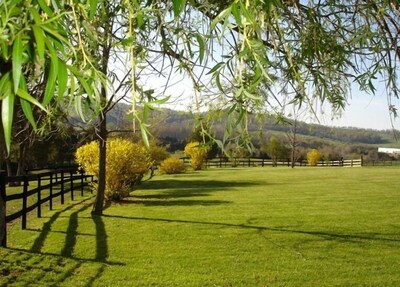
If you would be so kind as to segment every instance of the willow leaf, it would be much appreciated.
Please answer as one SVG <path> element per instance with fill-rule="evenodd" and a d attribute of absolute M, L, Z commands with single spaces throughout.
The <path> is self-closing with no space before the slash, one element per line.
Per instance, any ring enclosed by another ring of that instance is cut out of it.
<path fill-rule="evenodd" d="M 220 33 L 223 34 L 224 30 L 224 28 L 226 28 L 227 23 L 225 23 L 228 19 L 230 14 L 231 14 L 231 7 L 228 7 L 228 8 L 224 10 L 214 18 L 214 19 L 211 23 L 211 30 L 214 30 L 217 24 L 224 22 L 223 25 L 224 23 L 223 28 L 224 27 Z"/>
<path fill-rule="evenodd" d="M 43 105 L 45 105 L 49 104 L 52 99 L 53 99 L 55 90 L 57 77 L 58 71 L 57 66 L 59 65 L 53 64 L 53 62 L 54 60 L 52 58 L 52 64 L 49 71 L 46 85 L 44 97 L 43 101 Z"/>
<path fill-rule="evenodd" d="M 81 99 L 82 101 L 82 96 L 80 95 L 78 95 L 74 97 L 74 104 L 76 113 L 77 113 L 81 120 L 85 120 L 83 119 L 85 118 L 83 113 L 82 104 Z"/>
<path fill-rule="evenodd" d="M 19 87 L 19 84 L 21 79 L 22 71 L 23 53 L 23 49 L 22 38 L 21 34 L 18 34 L 15 39 L 13 46 L 12 55 L 12 71 L 13 75 L 14 93 L 16 93 Z"/>
<path fill-rule="evenodd" d="M 9 96 L 8 95 L 10 88 L 11 83 L 10 78 L 11 80 L 10 73 L 11 72 L 8 72 L 2 76 L 0 80 L 0 100 L 4 99 L 2 98 L 7 96 Z"/>
<path fill-rule="evenodd" d="M 20 103 L 23 111 L 26 118 L 32 126 L 35 131 L 37 130 L 36 123 L 33 115 L 31 103 L 21 98 L 20 99 Z"/>
<path fill-rule="evenodd" d="M 219 90 L 223 93 L 224 93 L 224 91 L 223 87 L 221 83 L 220 75 L 220 71 L 218 71 L 215 75 L 216 83 Z"/>
<path fill-rule="evenodd" d="M 1 114 L 3 127 L 4 135 L 5 142 L 8 154 L 10 152 L 11 138 L 11 134 L 13 119 L 14 108 L 15 96 L 12 92 L 10 87 L 8 92 L 8 96 L 7 96 L 3 99 L 2 100 Z"/>
<path fill-rule="evenodd" d="M 148 105 L 152 108 L 156 106 L 156 105 L 160 105 L 164 104 L 168 102 L 170 98 L 170 96 L 169 96 L 162 98 L 146 103 Z"/>
<path fill-rule="evenodd" d="M 90 8 L 89 15 L 89 19 L 92 20 L 96 12 L 98 4 L 98 0 L 90 0 L 89 2 Z"/>
<path fill-rule="evenodd" d="M 195 35 L 198 43 L 199 45 L 199 58 L 200 64 L 202 63 L 204 58 L 206 46 L 205 45 L 204 39 L 203 38 L 200 34 L 196 33 Z"/>
<path fill-rule="evenodd" d="M 65 63 L 61 61 L 59 61 L 58 70 L 58 78 L 57 76 L 58 84 L 58 96 L 57 101 L 60 102 L 63 97 L 65 92 L 66 92 L 67 87 L 68 77 L 67 67 Z"/>
<path fill-rule="evenodd" d="M 54 14 L 50 7 L 48 6 L 44 0 L 37 0 L 38 3 L 41 8 L 48 16 L 53 17 Z"/>
<path fill-rule="evenodd" d="M 40 61 L 44 61 L 45 49 L 45 43 L 43 30 L 39 28 L 39 26 L 35 25 L 32 27 L 36 42 L 37 51 Z"/>
<path fill-rule="evenodd" d="M 1 55 L 5 60 L 9 60 L 10 57 L 9 52 L 9 47 L 5 42 L 1 42 L 0 45 L 0 51 Z"/>
<path fill-rule="evenodd" d="M 173 0 L 173 9 L 175 18 L 179 17 L 180 14 L 183 10 L 186 4 L 186 0 Z"/>
<path fill-rule="evenodd" d="M 17 92 L 17 94 L 19 97 L 25 101 L 29 102 L 38 107 L 44 111 L 46 111 L 46 108 L 36 99 L 29 94 L 26 90 L 20 89 Z"/>
<path fill-rule="evenodd" d="M 141 122 L 140 125 L 141 132 L 143 143 L 145 144 L 146 148 L 149 148 L 150 146 L 149 142 L 147 126 L 146 127 L 145 123 Z"/>
<path fill-rule="evenodd" d="M 56 82 L 58 75 L 58 67 L 59 59 L 55 50 L 50 40 L 49 39 L 45 39 L 46 45 L 48 49 L 50 52 L 50 68 L 47 76 L 47 80 L 43 102 L 43 105 L 47 105 L 51 101 L 54 96 L 55 86 L 56 86 Z"/>
<path fill-rule="evenodd" d="M 207 74 L 207 75 L 212 74 L 221 68 L 225 63 L 224 62 L 220 62 L 216 64 Z"/>

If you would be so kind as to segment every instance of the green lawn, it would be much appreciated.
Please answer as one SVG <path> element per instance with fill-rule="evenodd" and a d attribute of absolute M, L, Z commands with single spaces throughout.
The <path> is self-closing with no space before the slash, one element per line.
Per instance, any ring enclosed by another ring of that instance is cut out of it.
<path fill-rule="evenodd" d="M 41 219 L 28 218 L 28 230 L 22 231 L 17 223 L 9 229 L 8 249 L 0 249 L 0 286 L 378 286 L 400 286 L 400 167 L 359 168 L 259 168 L 214 169 L 174 176 L 158 176 L 144 184 L 123 202 L 108 206 L 103 217 L 90 217 L 92 197 L 63 206 L 58 205 Z"/>
<path fill-rule="evenodd" d="M 22 199 L 16 199 L 7 202 L 7 215 L 10 215 L 19 211 L 22 209 Z M 23 182 L 18 186 L 7 187 L 6 195 L 19 194 L 23 194 Z M 81 197 L 81 189 L 76 187 L 81 185 L 81 180 L 79 179 L 73 182 L 75 187 L 74 192 L 74 197 Z M 64 195 L 65 201 L 68 201 L 69 198 L 71 198 L 70 185 L 70 181 L 64 183 L 64 190 L 68 190 Z M 27 198 L 27 205 L 28 207 L 34 204 L 38 201 L 37 193 L 32 195 Z M 29 182 L 28 188 L 28 192 L 38 187 L 37 179 Z M 49 189 L 41 190 L 41 198 L 43 199 L 47 198 L 50 194 Z M 61 185 L 54 185 L 53 190 L 53 195 L 59 193 L 61 190 Z M 61 195 L 53 198 L 53 205 L 61 204 Z M 42 178 L 41 185 L 42 187 L 49 184 L 51 180 L 43 180 Z M 49 200 L 45 203 L 41 205 L 43 209 L 49 208 Z M 90 190 L 89 186 L 84 186 L 84 193 Z M 57 180 L 53 179 L 53 184 Z M 60 181 L 60 176 L 58 178 Z"/>

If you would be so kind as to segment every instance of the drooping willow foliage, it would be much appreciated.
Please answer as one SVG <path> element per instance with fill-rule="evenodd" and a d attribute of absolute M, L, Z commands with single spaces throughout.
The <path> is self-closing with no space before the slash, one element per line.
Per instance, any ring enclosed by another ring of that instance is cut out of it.
<path fill-rule="evenodd" d="M 49 111 L 48 106 L 66 99 L 75 101 L 78 110 L 82 108 L 81 101 L 100 111 L 100 87 L 104 86 L 114 95 L 109 71 L 101 70 L 101 52 L 107 47 L 114 52 L 108 61 L 124 63 L 124 72 L 129 71 L 124 84 L 134 102 L 152 106 L 159 99 L 140 85 L 138 79 L 150 75 L 168 78 L 163 84 L 168 85 L 171 71 L 185 73 L 193 82 L 195 104 L 199 104 L 206 93 L 212 105 L 238 114 L 240 119 L 250 110 L 264 107 L 279 99 L 281 93 L 291 96 L 291 103 L 299 105 L 317 100 L 328 103 L 336 110 L 345 107 L 349 84 L 355 82 L 364 90 L 374 93 L 378 81 L 384 81 L 389 97 L 388 109 L 395 114 L 397 108 L 389 101 L 399 96 L 398 75 L 400 18 L 399 3 L 394 0 L 307 1 L 273 0 L 240 1 L 152 0 L 143 1 L 133 0 L 114 1 L 38 0 L 5 0 L 0 3 L 0 82 L 1 116 L 5 140 L 9 147 L 15 106 L 21 107 L 27 120 L 35 127 L 36 121 L 32 106 Z M 102 42 L 108 41 L 109 45 L 105 47 Z"/>
<path fill-rule="evenodd" d="M 224 138 L 246 136 L 248 128 L 247 114 L 289 103 L 298 106 L 306 106 L 312 109 L 315 102 L 328 105 L 334 110 L 345 109 L 350 85 L 357 84 L 363 90 L 374 94 L 381 81 L 385 86 L 388 97 L 388 109 L 395 117 L 397 109 L 393 101 L 399 98 L 398 64 L 400 57 L 399 41 L 400 25 L 400 8 L 397 0 L 338 0 L 332 1 L 300 0 L 205 0 L 122 0 L 116 1 L 94 0 L 2 0 L 0 4 L 0 90 L 2 135 L 0 141 L 9 151 L 13 133 L 20 127 L 14 126 L 16 116 L 25 121 L 36 129 L 43 114 L 54 115 L 68 104 L 73 105 L 80 116 L 99 115 L 98 136 L 104 147 L 107 133 L 105 122 L 107 111 L 122 98 L 131 98 L 132 114 L 138 120 L 145 142 L 147 133 L 146 119 L 151 108 L 168 100 L 164 93 L 174 82 L 175 74 L 183 74 L 191 81 L 193 89 L 193 104 L 199 111 L 204 107 L 222 112 L 228 122 Z M 157 82 L 164 88 L 158 93 L 147 87 L 144 79 Z M 105 149 L 100 155 L 100 166 L 105 166 Z M 103 199 L 99 197 L 97 209 L 101 214 Z M 103 193 L 100 187 L 104 180 L 103 176 L 99 182 L 98 195 Z M 200 121 L 201 130 L 207 130 Z M 105 168 L 98 173 L 105 174 Z"/>

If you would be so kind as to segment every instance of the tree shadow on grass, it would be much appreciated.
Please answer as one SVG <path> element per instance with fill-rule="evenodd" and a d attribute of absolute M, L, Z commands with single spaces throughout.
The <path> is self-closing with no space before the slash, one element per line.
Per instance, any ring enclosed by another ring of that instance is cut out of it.
<path fill-rule="evenodd" d="M 92 218 L 96 228 L 96 255 L 95 259 L 96 261 L 105 263 L 100 266 L 95 275 L 90 278 L 85 286 L 89 287 L 93 286 L 94 282 L 98 280 L 101 276 L 105 270 L 107 262 L 108 256 L 108 250 L 107 235 L 104 222 L 101 216 L 95 215 L 93 215 Z"/>
<path fill-rule="evenodd" d="M 197 206 L 195 205 L 206 206 L 219 205 L 232 203 L 231 201 L 217 200 L 176 200 L 172 198 L 165 199 L 165 198 L 158 199 L 153 197 L 148 198 L 145 196 L 136 197 L 135 195 L 130 197 L 126 198 L 117 202 L 119 204 L 125 205 L 130 204 L 135 204 L 149 206 Z"/>
<path fill-rule="evenodd" d="M 126 220 L 147 221 L 161 222 L 172 223 L 192 224 L 199 225 L 207 225 L 232 228 L 247 229 L 259 231 L 266 231 L 310 235 L 320 237 L 326 240 L 332 240 L 350 242 L 371 241 L 391 242 L 400 243 L 400 239 L 390 238 L 390 236 L 399 236 L 399 234 L 364 233 L 355 234 L 341 233 L 330 232 L 320 231 L 313 231 L 294 229 L 282 227 L 275 227 L 259 226 L 247 224 L 235 224 L 219 222 L 196 221 L 192 220 L 169 219 L 159 218 L 137 217 L 130 217 L 115 215 L 104 215 L 104 217 L 118 218 Z"/>
<path fill-rule="evenodd" d="M 217 192 L 231 190 L 235 188 L 242 188 L 261 184 L 262 183 L 239 181 L 240 182 L 211 180 L 206 181 L 202 180 L 153 180 L 152 181 L 142 185 L 140 188 L 141 191 L 150 190 L 156 190 L 158 194 L 138 194 L 132 193 L 131 196 L 119 202 L 126 204 L 130 203 L 137 204 L 142 204 L 150 206 L 169 205 L 184 205 L 188 206 L 193 205 L 215 205 L 231 203 L 230 201 L 214 200 L 201 200 L 179 199 L 183 198 L 205 197 Z"/>
<path fill-rule="evenodd" d="M 206 180 L 201 180 L 197 179 L 195 180 L 173 179 L 166 180 L 158 179 L 153 179 L 150 181 L 142 184 L 140 187 L 141 190 L 172 190 L 178 193 L 183 195 L 186 193 L 200 193 L 212 191 L 216 190 L 218 191 L 225 190 L 229 190 L 233 188 L 242 187 L 252 186 L 266 183 L 262 182 L 232 181 Z"/>

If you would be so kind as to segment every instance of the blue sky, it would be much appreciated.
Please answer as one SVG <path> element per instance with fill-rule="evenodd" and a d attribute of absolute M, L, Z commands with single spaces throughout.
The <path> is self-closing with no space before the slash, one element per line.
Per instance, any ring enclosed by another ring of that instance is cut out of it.
<path fill-rule="evenodd" d="M 332 115 L 328 112 L 329 108 L 324 108 L 324 115 L 318 114 L 318 119 L 305 120 L 307 121 L 329 126 L 346 127 L 353 127 L 380 130 L 392 130 L 392 125 L 388 108 L 388 104 L 386 95 L 384 91 L 377 92 L 375 96 L 353 90 L 351 96 L 348 100 L 348 104 L 341 116 L 332 120 Z M 172 95 L 172 102 L 167 106 L 170 108 L 182 110 L 190 110 L 194 109 L 193 100 L 193 96 L 187 96 L 193 94 L 191 83 L 185 79 L 181 79 L 177 84 L 172 87 L 167 89 L 166 94 Z M 400 129 L 400 119 L 396 119 L 394 123 L 395 129 Z M 399 108 L 400 104 L 399 101 L 394 102 Z"/>
<path fill-rule="evenodd" d="M 392 129 L 392 126 L 388 109 L 387 98 L 382 96 L 376 96 L 364 95 L 351 99 L 349 102 L 350 105 L 347 106 L 343 115 L 339 119 L 332 121 L 330 125 L 339 126 L 359 127 L 363 128 L 380 130 L 387 129 Z M 394 123 L 396 129 L 400 129 L 400 124 L 397 119 Z M 325 123 L 329 125 L 329 122 Z"/>
<path fill-rule="evenodd" d="M 391 129 L 393 128 L 388 107 L 387 93 L 384 88 L 379 88 L 375 95 L 370 95 L 353 88 L 345 110 L 340 118 L 333 120 L 328 116 L 321 120 L 321 124 L 333 126 L 346 127 L 356 127 L 369 129 L 384 130 Z M 393 122 L 395 128 L 400 130 L 400 119 L 395 119 Z M 400 110 L 400 101 L 392 99 L 392 104 L 395 104 Z"/>

